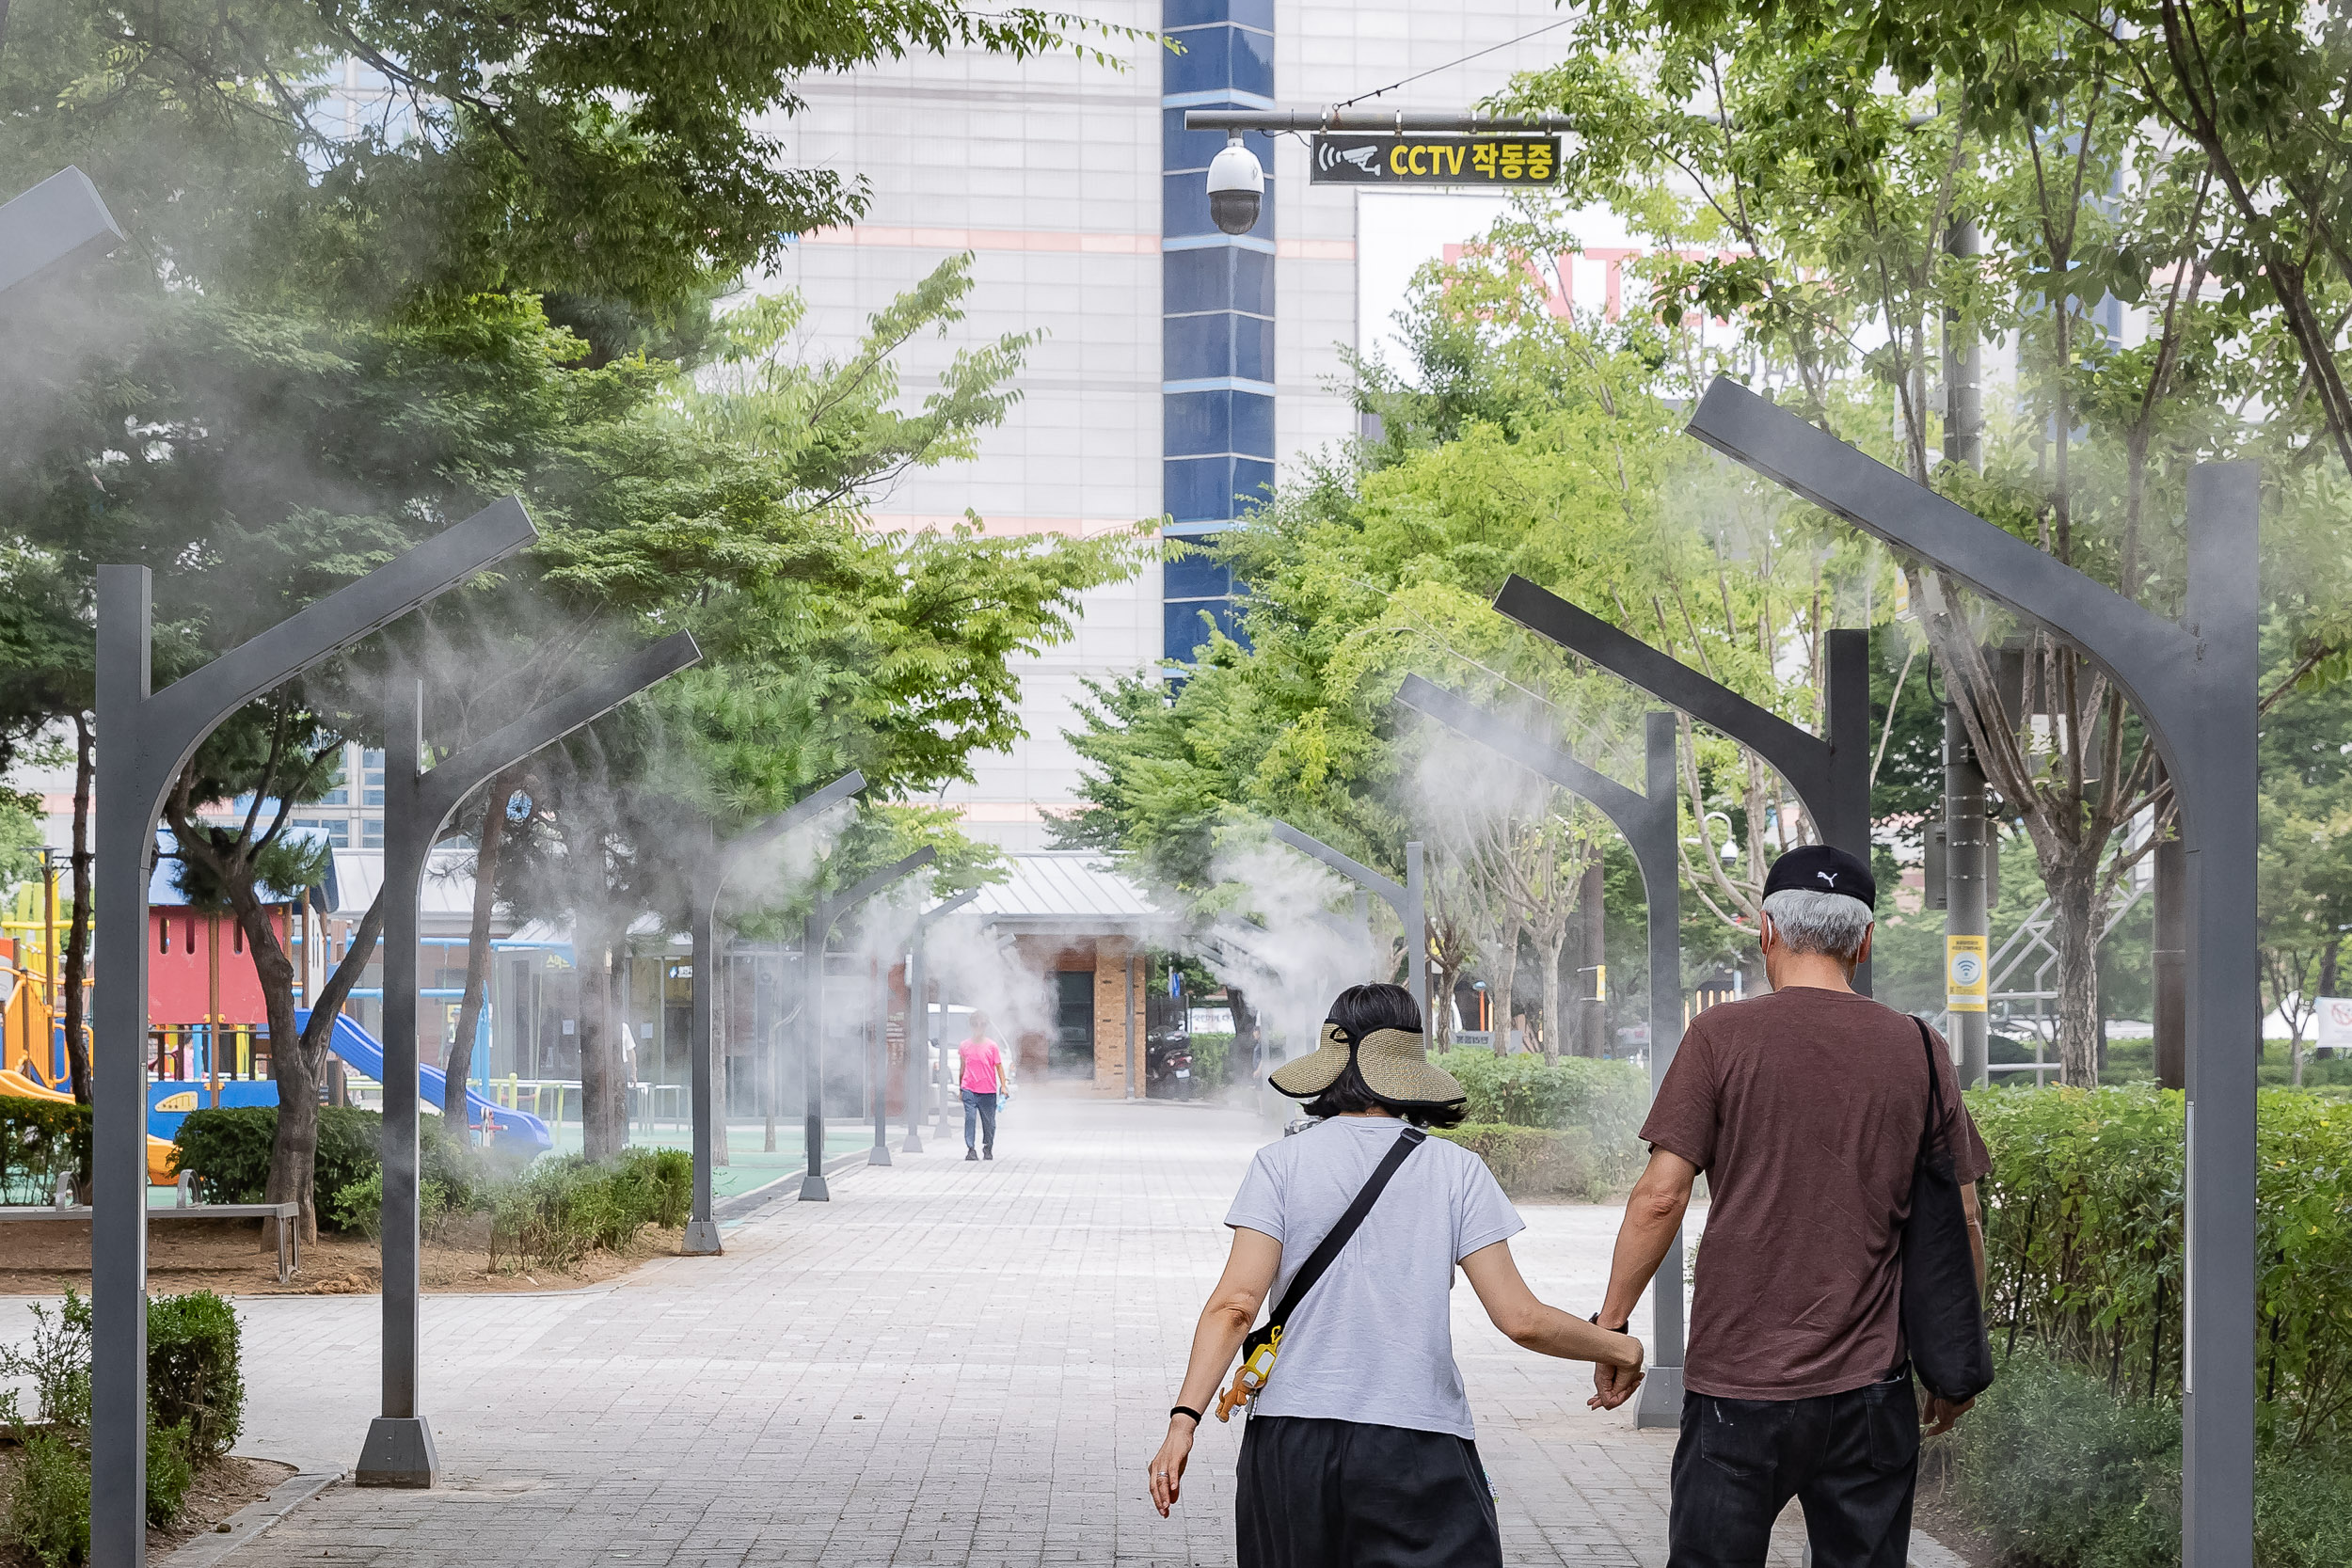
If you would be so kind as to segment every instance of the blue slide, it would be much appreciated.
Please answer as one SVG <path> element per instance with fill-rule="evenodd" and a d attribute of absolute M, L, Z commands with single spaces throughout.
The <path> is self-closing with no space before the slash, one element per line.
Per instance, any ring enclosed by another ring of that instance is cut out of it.
<path fill-rule="evenodd" d="M 487 1126 L 493 1142 L 511 1146 L 518 1140 L 540 1151 L 552 1148 L 552 1135 L 546 1122 L 534 1115 L 498 1105 L 468 1086 L 469 1124 L 476 1130 Z M 351 1067 L 382 1083 L 385 1069 L 382 1044 L 346 1015 L 336 1016 L 329 1049 Z M 421 1091 L 425 1101 L 437 1106 L 444 1102 L 446 1077 L 439 1068 L 421 1064 L 419 1069 Z M 307 1027 L 309 1009 L 296 1009 L 296 1027 Z"/>

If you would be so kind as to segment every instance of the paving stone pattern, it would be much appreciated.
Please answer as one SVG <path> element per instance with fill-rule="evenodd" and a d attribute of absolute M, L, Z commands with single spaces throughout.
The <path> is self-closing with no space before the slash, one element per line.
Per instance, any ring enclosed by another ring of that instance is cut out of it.
<path fill-rule="evenodd" d="M 775 1203 L 727 1233 L 724 1258 L 661 1259 L 615 1286 L 562 1293 L 427 1298 L 425 1398 L 448 1479 L 431 1493 L 331 1488 L 235 1555 L 234 1568 L 342 1560 L 395 1568 L 498 1562 L 561 1564 L 1230 1564 L 1232 1464 L 1240 1429 L 1209 1423 L 1174 1519 L 1158 1519 L 1142 1485 L 1201 1303 L 1227 1248 L 1221 1215 L 1268 1123 L 1228 1110 L 1031 1096 L 1009 1112 L 994 1163 L 966 1164 L 953 1136 L 886 1169 L 856 1168 L 833 1180 L 831 1205 Z M 1671 1434 L 1634 1432 L 1629 1412 L 1588 1412 L 1589 1373 L 1517 1350 L 1489 1326 L 1466 1285 L 1455 1291 L 1454 1332 L 1501 1509 L 1507 1562 L 1660 1568 Z M 376 1402 L 378 1303 L 373 1296 L 245 1300 L 250 1406 L 243 1452 L 348 1466 Z M 1531 1206 L 1516 1252 L 1539 1294 L 1578 1311 L 1597 1300 L 1619 1212 L 1608 1207 Z M 1800 1561 L 1793 1509 L 1772 1562 Z M 0 1336 L 23 1332 L 19 1305 L 0 1307 Z"/>

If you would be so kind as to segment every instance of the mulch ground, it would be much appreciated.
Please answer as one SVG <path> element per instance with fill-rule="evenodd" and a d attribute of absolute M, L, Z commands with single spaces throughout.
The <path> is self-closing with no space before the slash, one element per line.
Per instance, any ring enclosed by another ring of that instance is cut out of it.
<path fill-rule="evenodd" d="M 363 1238 L 326 1233 L 301 1247 L 301 1264 L 290 1284 L 278 1281 L 275 1247 L 265 1222 L 255 1220 L 151 1227 L 149 1238 L 149 1290 L 159 1296 L 206 1289 L 225 1295 L 374 1293 L 381 1286 L 380 1247 Z M 420 1256 L 423 1289 L 434 1293 L 491 1292 L 578 1288 L 625 1275 L 650 1258 L 676 1254 L 683 1231 L 648 1227 L 625 1253 L 594 1252 L 565 1271 L 503 1262 L 493 1271 L 486 1245 L 486 1221 L 426 1242 Z M 0 1227 L 0 1295 L 57 1295 L 69 1288 L 88 1293 L 90 1232 L 87 1222 L 25 1222 Z"/>
<path fill-rule="evenodd" d="M 209 1463 L 198 1470 L 179 1518 L 170 1528 L 149 1527 L 146 1546 L 151 1562 L 194 1538 L 213 1531 L 232 1514 L 263 1497 L 295 1472 L 292 1466 L 268 1461 L 232 1456 Z M 0 1436 L 0 1497 L 13 1496 L 21 1451 Z M 15 1545 L 0 1540 L 0 1568 L 36 1568 L 36 1560 Z"/>

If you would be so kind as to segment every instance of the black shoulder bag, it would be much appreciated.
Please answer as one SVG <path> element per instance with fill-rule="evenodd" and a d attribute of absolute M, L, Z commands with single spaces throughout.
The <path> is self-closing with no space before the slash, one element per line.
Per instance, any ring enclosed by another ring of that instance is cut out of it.
<path fill-rule="evenodd" d="M 1927 1055 L 1931 1094 L 1929 1117 L 1916 1155 L 1909 1214 L 1902 1228 L 1900 1313 L 1912 1365 L 1929 1394 L 1957 1402 L 1972 1399 L 1993 1383 L 1994 1375 L 1961 1190 L 1950 1155 L 1937 1147 L 1937 1135 L 1945 1117 L 1933 1042 L 1925 1023 L 1915 1017 Z"/>
<path fill-rule="evenodd" d="M 1229 1421 L 1233 1410 L 1254 1399 L 1270 1378 L 1286 1322 L 1344 1248 L 1403 1163 L 1428 1137 L 1425 1130 L 1408 1125 L 1393 1143 L 1343 1213 L 1300 1268 L 1264 1324 L 1245 1338 L 1241 1363 L 1232 1386 L 1219 1398 L 1217 1412 L 1220 1421 Z"/>

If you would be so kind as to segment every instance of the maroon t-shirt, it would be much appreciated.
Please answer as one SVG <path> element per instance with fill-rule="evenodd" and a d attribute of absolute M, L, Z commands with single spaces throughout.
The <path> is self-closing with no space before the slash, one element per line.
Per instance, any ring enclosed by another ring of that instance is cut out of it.
<path fill-rule="evenodd" d="M 1691 1022 L 1640 1134 L 1706 1171 L 1710 1201 L 1697 1259 L 1685 1372 L 1686 1387 L 1714 1397 L 1787 1401 L 1847 1391 L 1883 1379 L 1905 1355 L 1899 1322 L 1899 1227 L 1908 1215 L 1915 1162 L 1930 1108 L 1928 1054 L 1914 1019 L 1852 992 L 1797 987 L 1709 1008 Z M 1992 1169 L 1988 1151 L 1962 1102 L 1945 1042 L 1931 1031 L 1946 1114 L 1942 1143 L 1963 1182 L 1979 1180 Z"/>

